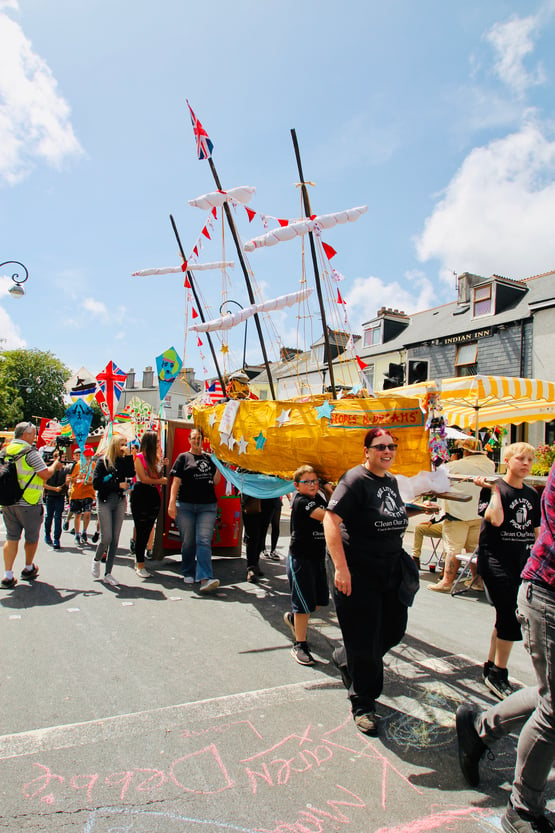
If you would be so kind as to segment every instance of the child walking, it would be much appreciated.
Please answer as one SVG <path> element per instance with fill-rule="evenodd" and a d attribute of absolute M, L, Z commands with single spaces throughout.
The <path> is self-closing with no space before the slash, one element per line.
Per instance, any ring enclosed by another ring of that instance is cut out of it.
<path fill-rule="evenodd" d="M 295 641 L 291 651 L 293 658 L 302 665 L 313 665 L 315 661 L 311 654 L 307 640 L 308 621 L 311 613 L 329 603 L 329 592 L 325 564 L 325 542 L 322 522 L 326 511 L 327 502 L 319 491 L 320 481 L 314 469 L 308 465 L 302 465 L 294 473 L 295 495 L 292 503 L 290 524 L 291 536 L 286 566 L 291 592 L 291 612 L 284 613 L 284 620 L 292 632 Z"/>

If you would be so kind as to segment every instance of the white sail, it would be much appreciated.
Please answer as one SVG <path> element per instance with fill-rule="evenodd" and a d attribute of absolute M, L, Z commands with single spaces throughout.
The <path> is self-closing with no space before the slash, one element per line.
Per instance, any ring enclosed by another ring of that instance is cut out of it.
<path fill-rule="evenodd" d="M 230 261 L 225 261 L 221 262 L 199 263 L 187 263 L 191 271 L 202 271 L 215 269 L 234 268 L 236 262 Z M 180 265 L 176 267 L 156 267 L 142 270 L 132 273 L 132 276 L 143 276 L 158 275 L 176 273 L 180 273 L 184 271 Z"/>
<path fill-rule="evenodd" d="M 244 243 L 244 251 L 249 252 L 262 247 L 271 246 L 318 229 L 329 229 L 336 225 L 355 221 L 368 210 L 368 206 L 361 206 L 330 214 L 319 215 L 314 218 L 291 223 L 286 226 L 279 227 L 265 234 Z"/>
<path fill-rule="evenodd" d="M 245 321 L 256 313 L 261 313 L 283 309 L 305 300 L 312 294 L 314 288 L 305 288 L 305 289 L 250 306 L 238 311 L 207 322 L 192 325 L 189 329 L 195 332 L 211 332 L 227 330 Z"/>
<path fill-rule="evenodd" d="M 223 205 L 225 202 L 234 201 L 243 204 L 247 204 L 255 193 L 256 189 L 252 186 L 241 186 L 225 191 L 218 191 L 209 193 L 188 201 L 190 206 L 206 210 Z"/>

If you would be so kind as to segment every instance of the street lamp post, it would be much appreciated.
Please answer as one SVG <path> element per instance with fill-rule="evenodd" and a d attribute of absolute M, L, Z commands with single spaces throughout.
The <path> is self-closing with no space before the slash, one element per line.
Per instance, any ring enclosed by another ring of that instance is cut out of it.
<path fill-rule="evenodd" d="M 247 335 L 247 330 L 248 320 L 245 320 L 245 330 L 244 339 L 243 358 L 242 367 L 244 370 L 246 363 L 246 357 Z M 238 302 L 232 299 L 228 299 L 220 305 L 219 310 L 220 314 L 222 314 L 224 308 L 227 304 L 232 303 L 238 306 L 242 310 L 245 308 Z"/>
<path fill-rule="evenodd" d="M 26 282 L 29 276 L 29 273 L 25 265 L 18 261 L 7 261 L 0 264 L 0 269 L 9 264 L 13 264 L 19 266 L 24 270 L 25 276 L 21 279 L 19 272 L 15 272 L 10 276 L 14 284 L 9 290 L 9 294 L 14 298 L 19 298 L 23 297 L 25 293 L 22 284 Z"/>

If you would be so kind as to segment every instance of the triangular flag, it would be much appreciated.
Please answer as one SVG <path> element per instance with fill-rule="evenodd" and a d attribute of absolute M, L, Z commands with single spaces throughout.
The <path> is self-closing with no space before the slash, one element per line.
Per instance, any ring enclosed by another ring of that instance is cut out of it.
<path fill-rule="evenodd" d="M 194 307 L 192 307 L 192 318 L 194 319 L 198 317 L 199 317 L 198 313 Z"/>
<path fill-rule="evenodd" d="M 193 250 L 193 254 L 198 258 L 198 248 L 195 244 L 195 246 Z"/>
<path fill-rule="evenodd" d="M 327 257 L 329 261 L 330 260 L 337 254 L 336 250 L 331 246 L 328 244 L 324 242 L 322 242 L 322 246 Z"/>
<path fill-rule="evenodd" d="M 209 240 L 211 239 L 207 226 L 205 226 L 202 231 L 202 234 L 206 236 Z"/>
<path fill-rule="evenodd" d="M 255 212 L 247 207 L 245 207 L 245 209 L 247 213 L 249 219 L 249 223 L 252 222 L 252 221 L 256 215 L 256 212 Z"/>
<path fill-rule="evenodd" d="M 203 345 L 203 343 L 199 336 L 198 338 L 197 345 L 198 347 L 199 345 L 199 347 Z"/>
<path fill-rule="evenodd" d="M 278 222 L 281 227 L 285 227 L 289 225 L 289 220 L 285 219 L 279 219 L 278 217 Z"/>
<path fill-rule="evenodd" d="M 356 356 L 356 360 L 360 369 L 360 370 L 364 370 L 369 365 L 362 361 L 358 355 Z"/>
<path fill-rule="evenodd" d="M 214 206 L 211 212 L 214 218 L 217 219 L 217 208 L 218 207 Z"/>
<path fill-rule="evenodd" d="M 184 272 L 186 272 L 188 267 L 187 260 L 184 260 L 183 265 L 182 263 L 181 270 Z"/>
<path fill-rule="evenodd" d="M 340 294 L 339 289 L 337 289 L 337 303 L 342 304 L 344 304 L 345 303 Z"/>
<path fill-rule="evenodd" d="M 191 289 L 191 286 L 189 281 L 188 276 L 185 277 L 184 286 L 186 288 Z"/>

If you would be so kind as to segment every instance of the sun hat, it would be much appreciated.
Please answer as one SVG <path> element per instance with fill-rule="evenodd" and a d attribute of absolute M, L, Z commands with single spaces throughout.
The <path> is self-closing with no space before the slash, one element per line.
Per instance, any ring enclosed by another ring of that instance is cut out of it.
<path fill-rule="evenodd" d="M 474 437 L 469 437 L 462 439 L 457 440 L 456 447 L 467 451 L 473 454 L 483 454 L 487 453 L 483 451 L 482 444 L 480 440 Z"/>

